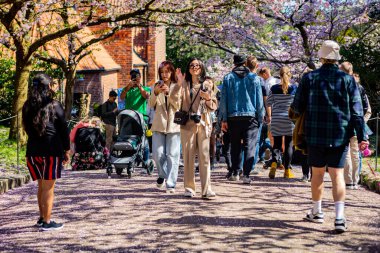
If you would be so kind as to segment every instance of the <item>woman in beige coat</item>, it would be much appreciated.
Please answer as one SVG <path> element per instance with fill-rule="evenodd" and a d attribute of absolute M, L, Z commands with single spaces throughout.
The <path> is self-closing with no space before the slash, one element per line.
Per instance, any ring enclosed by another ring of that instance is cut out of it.
<path fill-rule="evenodd" d="M 183 111 L 189 111 L 190 118 L 185 125 L 181 126 L 181 137 L 182 151 L 184 163 L 184 184 L 186 197 L 195 197 L 195 173 L 194 169 L 195 159 L 195 155 L 198 155 L 201 184 L 201 190 L 202 198 L 209 199 L 215 197 L 215 193 L 211 190 L 210 179 L 210 160 L 209 151 L 210 137 L 212 129 L 212 124 L 210 112 L 215 111 L 217 107 L 217 101 L 215 95 L 212 91 L 213 84 L 211 80 L 204 81 L 206 76 L 205 68 L 202 62 L 196 58 L 189 61 L 186 70 L 185 76 L 177 69 L 178 85 L 177 86 L 180 97 L 181 107 Z"/>
<path fill-rule="evenodd" d="M 179 108 L 179 93 L 173 93 L 173 90 L 176 85 L 177 81 L 175 70 L 173 64 L 169 61 L 163 61 L 159 67 L 159 82 L 155 83 L 154 90 L 149 100 L 149 104 L 150 108 L 154 108 L 155 112 L 151 129 L 153 132 L 152 142 L 153 152 L 153 158 L 156 164 L 158 171 L 157 188 L 163 188 L 166 180 L 166 188 L 169 193 L 174 193 L 178 175 L 178 171 L 180 152 L 180 126 L 174 123 L 174 114 Z"/>

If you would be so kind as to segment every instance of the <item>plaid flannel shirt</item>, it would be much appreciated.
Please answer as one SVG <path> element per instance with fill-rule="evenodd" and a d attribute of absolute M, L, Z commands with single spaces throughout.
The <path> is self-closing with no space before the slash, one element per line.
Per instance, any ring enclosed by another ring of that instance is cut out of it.
<path fill-rule="evenodd" d="M 349 140 L 354 134 L 355 129 L 360 143 L 365 138 L 364 133 L 364 125 L 363 112 L 360 94 L 353 77 L 339 70 L 337 65 L 331 64 L 325 64 L 320 68 L 304 75 L 298 88 L 293 102 L 291 106 L 296 113 L 301 113 L 305 112 L 305 132 L 307 144 L 311 146 L 326 147 L 336 147 L 347 144 Z"/>

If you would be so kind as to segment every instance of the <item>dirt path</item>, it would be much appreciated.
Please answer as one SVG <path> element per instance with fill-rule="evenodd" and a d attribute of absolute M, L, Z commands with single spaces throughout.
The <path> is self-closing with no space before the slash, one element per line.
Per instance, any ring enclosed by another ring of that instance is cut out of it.
<path fill-rule="evenodd" d="M 131 179 L 116 177 L 108 180 L 104 171 L 94 171 L 78 172 L 66 171 L 56 187 L 56 203 L 53 215 L 56 221 L 65 223 L 65 227 L 60 231 L 40 232 L 33 226 L 38 218 L 35 182 L 0 195 L 0 252 L 6 252 L 143 252 L 259 252 L 340 252 L 347 251 L 380 252 L 380 195 L 363 189 L 347 192 L 346 215 L 349 221 L 349 231 L 341 235 L 336 235 L 333 231 L 334 207 L 331 195 L 331 185 L 328 181 L 323 206 L 326 218 L 324 225 L 305 222 L 303 218 L 310 207 L 310 185 L 296 180 L 287 180 L 280 178 L 269 181 L 266 170 L 254 177 L 254 182 L 249 187 L 240 183 L 228 183 L 224 178 L 225 168 L 220 168 L 212 174 L 213 189 L 218 195 L 217 199 L 210 201 L 201 200 L 199 196 L 190 200 L 183 197 L 182 181 L 178 183 L 176 194 L 168 194 L 155 188 L 156 176 L 147 176 L 140 171 Z M 295 169 L 297 177 L 301 176 L 300 169 Z"/>

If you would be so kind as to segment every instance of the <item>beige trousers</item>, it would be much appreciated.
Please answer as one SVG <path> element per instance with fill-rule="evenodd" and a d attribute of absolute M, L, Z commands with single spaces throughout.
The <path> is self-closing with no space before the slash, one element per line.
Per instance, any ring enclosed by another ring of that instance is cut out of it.
<path fill-rule="evenodd" d="M 105 124 L 106 141 L 106 146 L 108 150 L 112 150 L 110 149 L 113 142 L 113 136 L 115 133 L 115 126 L 107 124 Z"/>
<path fill-rule="evenodd" d="M 199 169 L 201 184 L 201 191 L 202 195 L 206 195 L 207 193 L 211 192 L 210 173 L 210 163 L 209 148 L 210 138 L 206 137 L 206 133 L 204 127 L 200 125 L 195 125 L 188 130 L 186 129 L 181 129 L 181 138 L 182 150 L 184 165 L 184 186 L 185 190 L 195 193 L 195 156 L 197 153 L 199 164 Z"/>
<path fill-rule="evenodd" d="M 353 136 L 350 140 L 349 148 L 349 152 L 347 152 L 347 153 L 344 170 L 345 183 L 348 184 L 358 184 L 359 180 L 359 165 L 360 161 L 359 154 L 359 147 L 358 143 L 357 136 Z"/>

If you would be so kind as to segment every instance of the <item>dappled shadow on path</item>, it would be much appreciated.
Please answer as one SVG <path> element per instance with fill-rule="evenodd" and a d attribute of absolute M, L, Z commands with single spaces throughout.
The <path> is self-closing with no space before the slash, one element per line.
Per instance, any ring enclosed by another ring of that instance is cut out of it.
<path fill-rule="evenodd" d="M 333 231 L 333 203 L 325 203 L 326 224 L 308 223 L 302 219 L 310 207 L 310 192 L 308 184 L 282 179 L 269 180 L 264 176 L 258 175 L 251 186 L 227 182 L 224 178 L 225 172 L 220 170 L 213 172 L 212 179 L 213 189 L 219 194 L 215 200 L 205 201 L 197 197 L 190 199 L 183 197 L 182 178 L 180 178 L 176 194 L 169 194 L 155 188 L 155 177 L 144 175 L 140 169 L 132 179 L 114 176 L 109 180 L 104 171 L 66 172 L 56 186 L 56 202 L 53 215 L 57 221 L 62 221 L 66 224 L 63 230 L 51 233 L 40 232 L 33 226 L 38 217 L 35 193 L 36 185 L 29 185 L 2 196 L 0 210 L 0 248 L 2 252 L 72 252 L 76 251 L 89 252 L 155 252 L 180 251 L 245 252 L 260 251 L 264 252 L 295 251 L 308 252 L 311 248 L 316 251 L 338 251 L 357 250 L 368 251 L 378 248 L 380 198 L 372 193 L 366 192 L 348 196 L 348 200 L 360 197 L 360 202 L 347 202 L 349 217 L 355 217 L 360 212 L 360 218 L 349 223 L 350 232 L 337 236 Z"/>

